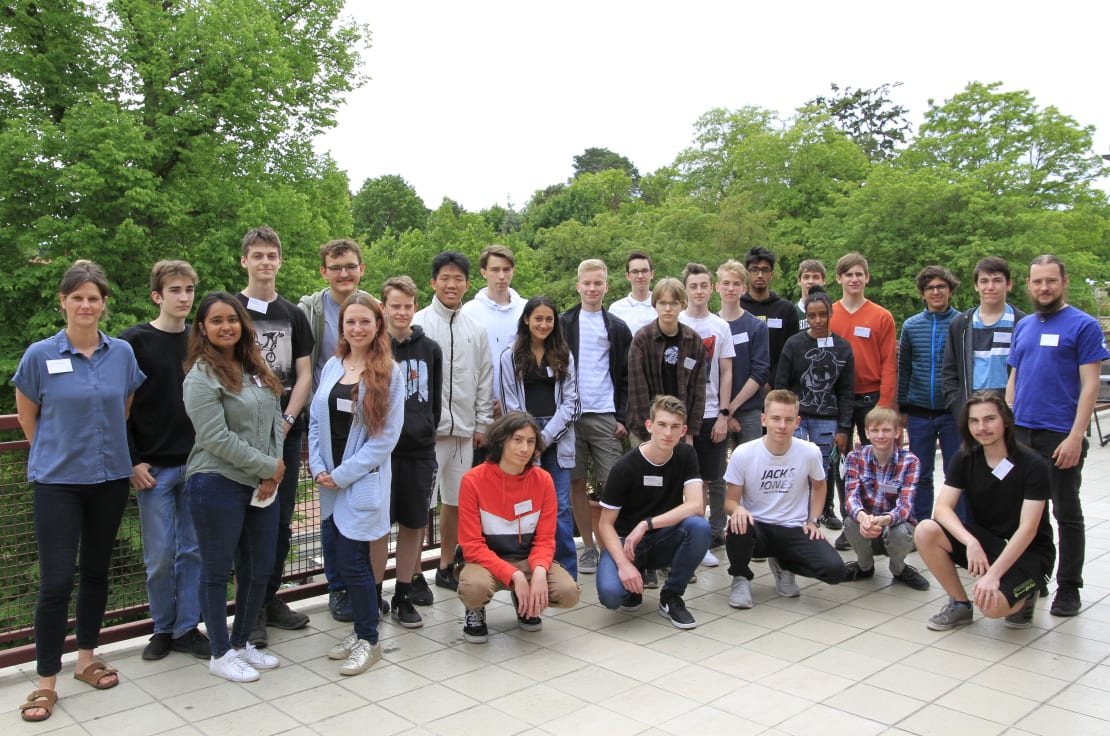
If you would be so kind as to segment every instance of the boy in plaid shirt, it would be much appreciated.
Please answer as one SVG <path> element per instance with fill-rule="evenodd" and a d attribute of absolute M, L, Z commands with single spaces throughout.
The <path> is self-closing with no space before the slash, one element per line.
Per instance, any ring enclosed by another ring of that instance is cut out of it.
<path fill-rule="evenodd" d="M 871 444 L 862 446 L 849 453 L 846 459 L 845 484 L 848 510 L 844 520 L 844 532 L 856 554 L 858 561 L 847 563 L 846 581 L 860 580 L 872 577 L 875 573 L 872 540 L 882 537 L 890 560 L 889 567 L 893 578 L 916 590 L 928 590 L 929 582 L 917 570 L 905 562 L 905 558 L 913 548 L 914 529 L 916 525 L 913 506 L 920 470 L 920 461 L 914 454 L 897 446 L 896 440 L 901 430 L 899 415 L 891 408 L 877 406 L 867 414 L 865 422 L 867 436 Z"/>

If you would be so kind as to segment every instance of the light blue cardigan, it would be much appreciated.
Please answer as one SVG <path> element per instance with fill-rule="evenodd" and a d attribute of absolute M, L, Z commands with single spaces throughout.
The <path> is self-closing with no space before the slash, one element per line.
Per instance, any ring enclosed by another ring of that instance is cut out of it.
<path fill-rule="evenodd" d="M 331 433 L 328 397 L 336 383 L 342 378 L 344 371 L 340 358 L 332 357 L 323 367 L 318 387 L 310 404 L 309 441 L 309 465 L 313 477 L 325 471 L 330 474 L 339 489 L 319 488 L 321 519 L 333 516 L 338 529 L 346 538 L 358 541 L 373 541 L 390 532 L 391 454 L 400 436 L 404 415 L 404 384 L 399 366 L 394 364 L 390 386 L 389 409 L 384 428 L 378 435 L 370 436 L 356 408 L 350 434 L 340 463 L 335 465 L 330 455 Z"/>
<path fill-rule="evenodd" d="M 571 353 L 566 375 L 562 381 L 556 383 L 555 390 L 556 413 L 542 430 L 545 447 L 557 443 L 557 460 L 559 467 L 566 469 L 575 467 L 575 438 L 574 423 L 581 417 L 581 402 L 578 394 L 574 358 Z M 513 348 L 509 347 L 502 352 L 500 358 L 500 387 L 502 411 L 528 411 L 524 404 L 525 389 L 516 374 L 514 361 Z"/>

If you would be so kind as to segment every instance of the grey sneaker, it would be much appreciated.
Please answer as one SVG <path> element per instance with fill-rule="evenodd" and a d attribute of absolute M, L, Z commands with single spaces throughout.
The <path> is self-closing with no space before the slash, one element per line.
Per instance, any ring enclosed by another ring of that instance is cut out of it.
<path fill-rule="evenodd" d="M 1037 595 L 1036 590 L 1025 597 L 1022 608 L 1017 612 L 1005 617 L 1004 622 L 1005 627 L 1013 629 L 1024 629 L 1032 626 L 1034 612 Z"/>
<path fill-rule="evenodd" d="M 751 589 L 751 581 L 746 578 L 739 576 L 734 576 L 731 584 L 731 588 L 728 603 L 731 607 L 739 609 L 749 609 L 753 607 L 753 601 Z"/>
<path fill-rule="evenodd" d="M 646 589 L 657 589 L 659 586 L 657 570 L 650 569 L 643 572 L 643 587 Z"/>
<path fill-rule="evenodd" d="M 928 628 L 935 631 L 944 631 L 973 622 L 973 613 L 970 604 L 961 605 L 950 599 L 938 613 L 928 619 L 927 624 Z"/>
<path fill-rule="evenodd" d="M 599 552 L 597 547 L 586 547 L 578 559 L 578 572 L 588 574 L 595 574 L 599 561 Z"/>
<path fill-rule="evenodd" d="M 767 563 L 775 580 L 777 590 L 780 596 L 787 597 L 798 597 L 800 594 L 800 590 L 795 581 L 795 574 L 783 569 L 779 564 L 777 558 L 772 557 L 768 557 Z"/>
<path fill-rule="evenodd" d="M 352 630 L 339 642 L 332 647 L 328 653 L 328 658 L 334 660 L 339 660 L 348 658 L 356 642 L 359 641 L 357 633 Z"/>
<path fill-rule="evenodd" d="M 358 639 L 352 647 L 349 656 L 340 668 L 340 674 L 348 676 L 360 674 L 368 669 L 375 663 L 381 659 L 381 649 L 379 644 L 372 644 L 364 639 Z"/>

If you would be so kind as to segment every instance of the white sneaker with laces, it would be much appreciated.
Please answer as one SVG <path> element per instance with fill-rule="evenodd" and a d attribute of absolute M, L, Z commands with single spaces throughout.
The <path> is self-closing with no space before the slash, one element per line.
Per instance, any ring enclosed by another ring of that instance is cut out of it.
<path fill-rule="evenodd" d="M 351 649 L 349 656 L 340 668 L 340 674 L 349 676 L 360 674 L 368 669 L 381 658 L 381 651 L 379 643 L 371 645 L 369 641 L 364 639 L 357 639 Z"/>
<path fill-rule="evenodd" d="M 707 567 L 717 567 L 720 563 L 719 559 L 708 549 L 700 564 Z"/>
<path fill-rule="evenodd" d="M 241 659 L 256 670 L 268 670 L 277 668 L 280 664 L 280 660 L 275 656 L 258 649 L 248 642 L 243 648 L 238 651 Z"/>
<path fill-rule="evenodd" d="M 731 607 L 739 609 L 749 609 L 753 607 L 753 601 L 751 589 L 751 581 L 741 576 L 734 576 L 731 584 L 731 588 L 728 603 Z"/>
<path fill-rule="evenodd" d="M 211 657 L 209 670 L 211 674 L 233 682 L 252 682 L 259 680 L 259 673 L 255 668 L 242 659 L 238 650 L 230 648 L 219 658 Z"/>
<path fill-rule="evenodd" d="M 329 659 L 336 660 L 348 659 L 353 647 L 358 640 L 358 636 L 356 632 L 352 630 L 339 642 L 332 647 L 328 653 Z"/>
<path fill-rule="evenodd" d="M 794 573 L 784 570 L 779 564 L 777 559 L 773 557 L 767 557 L 767 563 L 774 578 L 776 583 L 776 588 L 779 594 L 784 597 L 796 597 L 800 596 L 800 587 L 796 584 Z"/>

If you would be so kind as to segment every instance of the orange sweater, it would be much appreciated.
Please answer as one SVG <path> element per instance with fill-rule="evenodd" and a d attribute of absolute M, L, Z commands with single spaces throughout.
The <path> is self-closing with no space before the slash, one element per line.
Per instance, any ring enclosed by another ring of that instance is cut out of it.
<path fill-rule="evenodd" d="M 855 365 L 855 393 L 860 394 L 880 391 L 879 405 L 896 409 L 897 375 L 896 330 L 891 312 L 866 299 L 863 305 L 853 313 L 849 313 L 839 301 L 834 304 L 829 329 L 851 343 Z"/>

